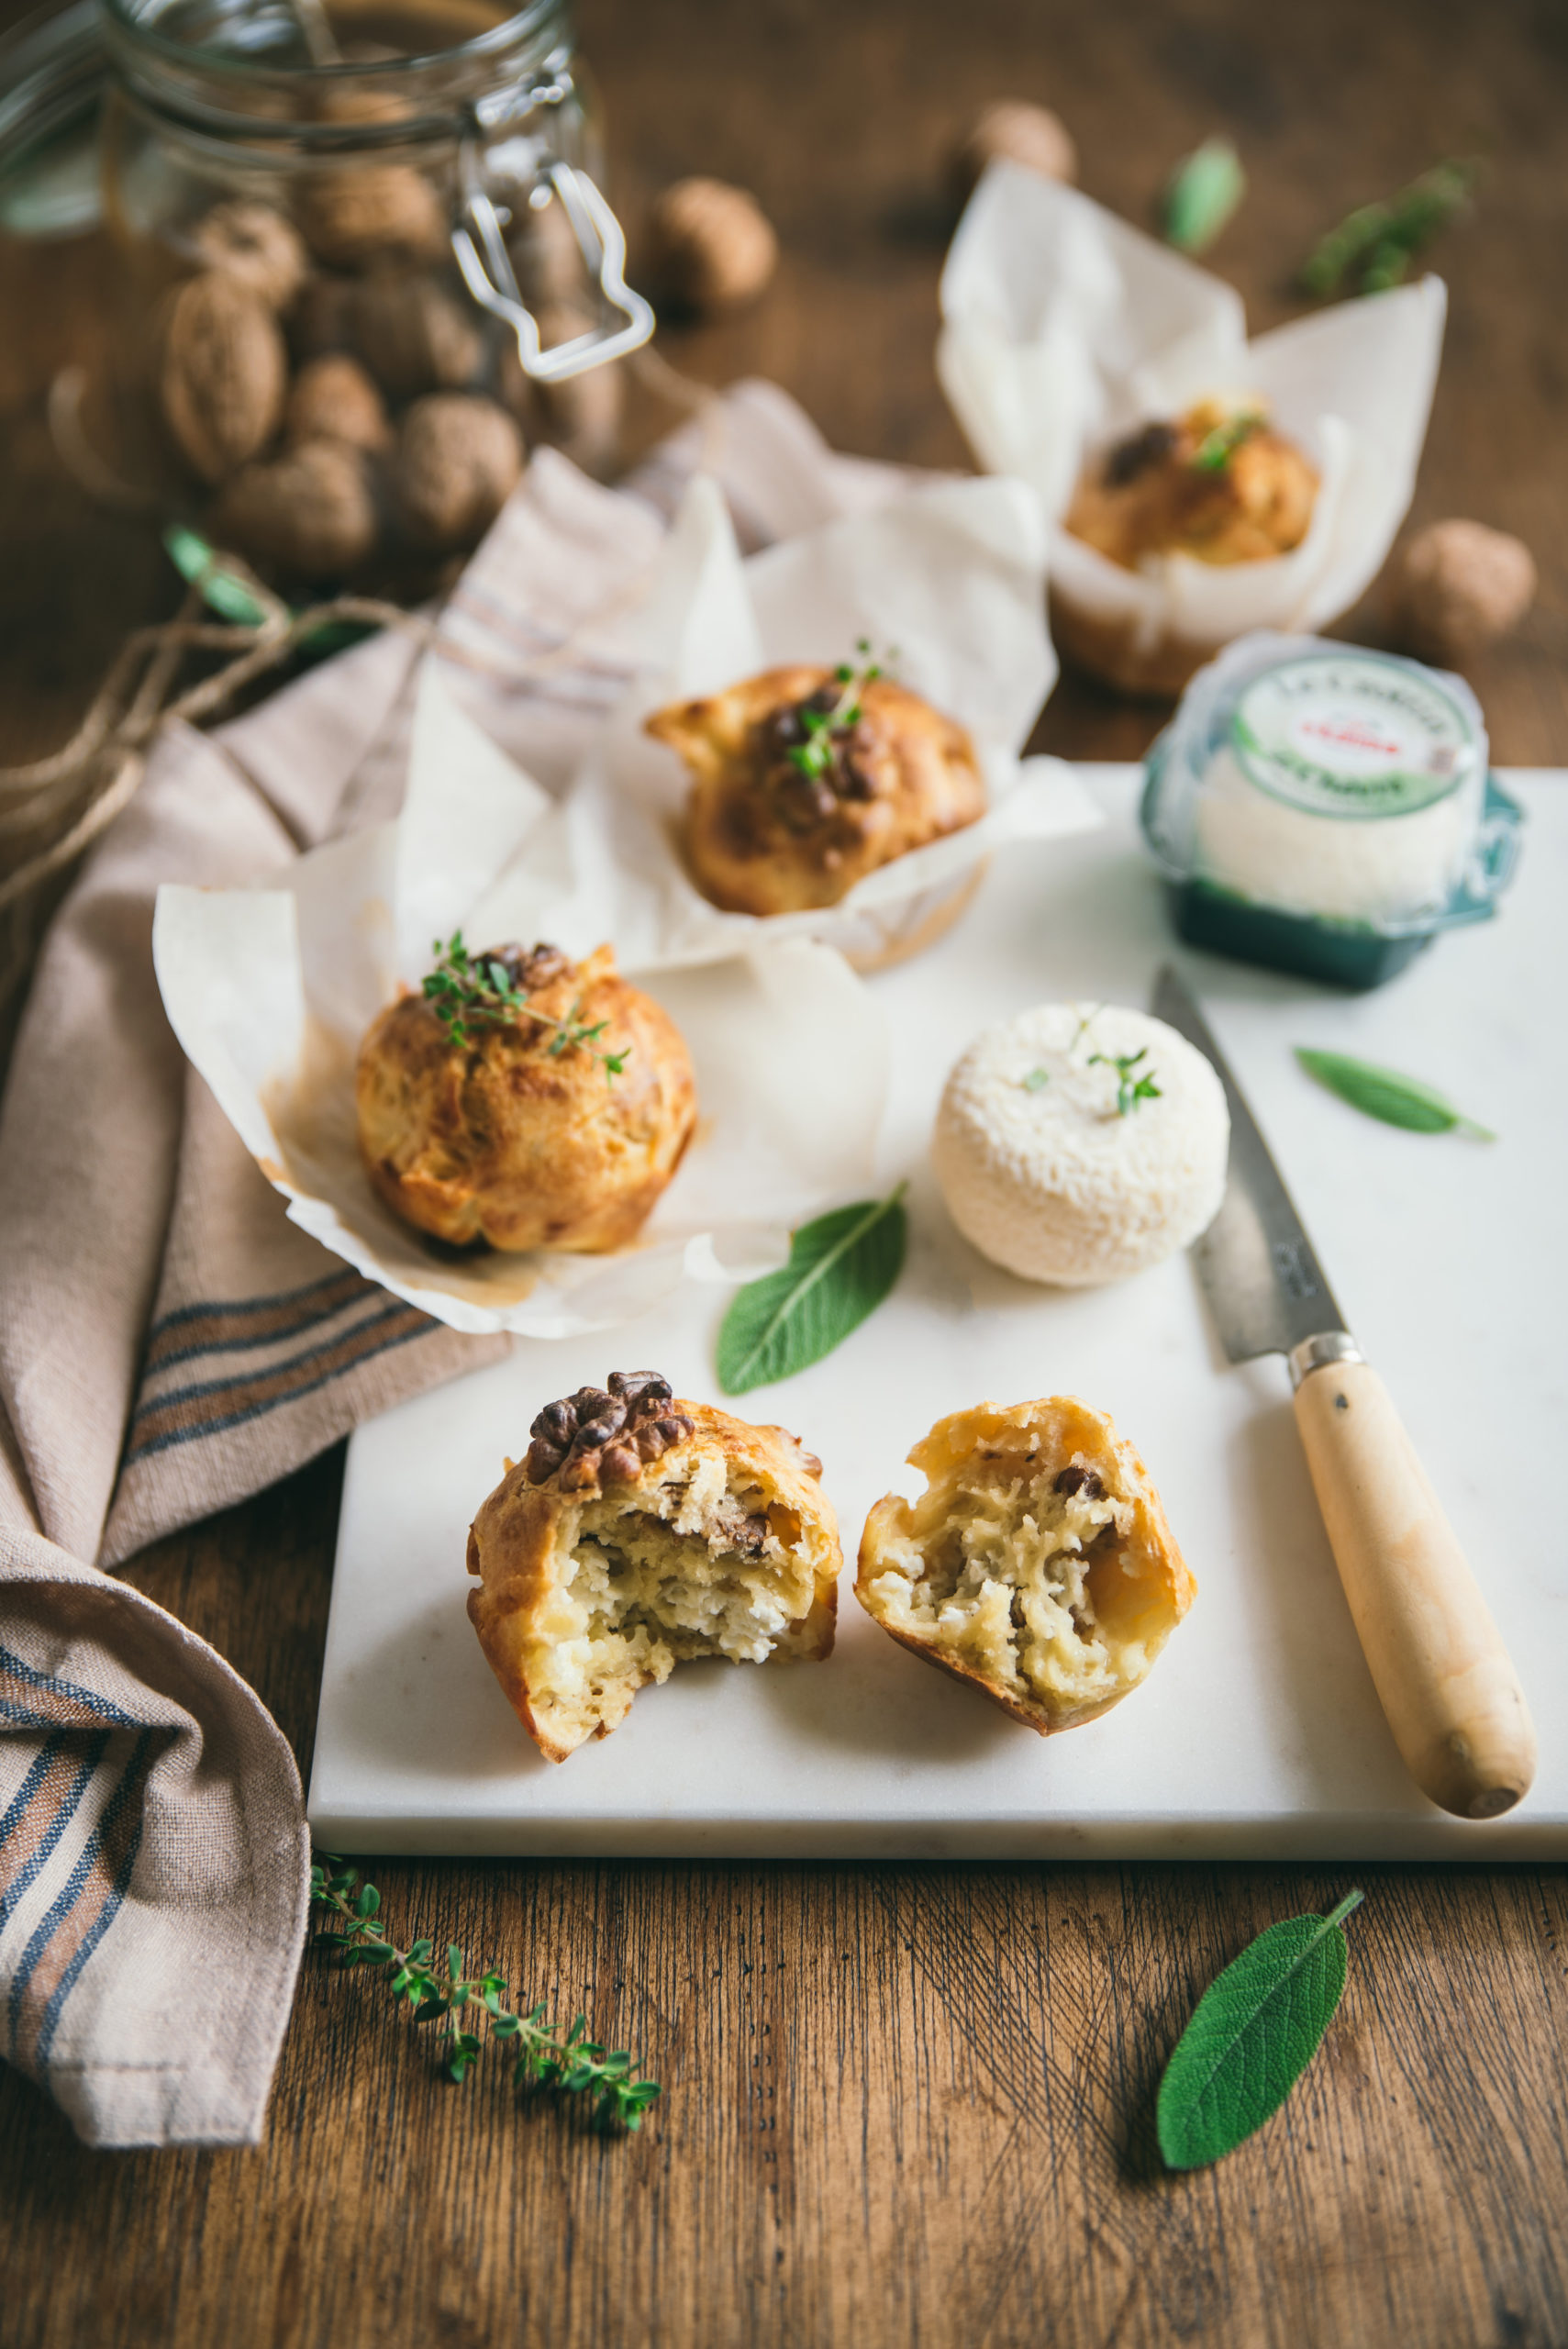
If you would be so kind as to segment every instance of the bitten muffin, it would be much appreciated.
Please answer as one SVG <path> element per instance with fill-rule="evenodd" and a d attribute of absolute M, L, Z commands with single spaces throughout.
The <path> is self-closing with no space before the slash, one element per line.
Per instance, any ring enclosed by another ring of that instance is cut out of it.
<path fill-rule="evenodd" d="M 1124 568 L 1136 569 L 1145 556 L 1179 552 L 1218 566 L 1259 561 L 1287 553 L 1302 542 L 1310 525 L 1319 481 L 1315 469 L 1294 443 L 1272 428 L 1262 403 L 1210 398 L 1199 402 L 1175 420 L 1152 420 L 1095 458 L 1081 479 L 1064 520 L 1065 529 Z"/>
<path fill-rule="evenodd" d="M 773 668 L 711 696 L 665 707 L 646 719 L 646 731 L 677 750 L 694 778 L 684 818 L 684 844 L 692 875 L 706 897 L 723 909 L 762 916 L 834 906 L 866 874 L 907 852 L 974 822 L 986 809 L 986 789 L 969 732 L 910 690 L 884 676 L 802 663 Z"/>
<path fill-rule="evenodd" d="M 928 1479 L 927 1491 L 914 1503 L 890 1494 L 870 1511 L 860 1548 L 856 1589 L 861 1603 L 889 1635 L 926 1661 L 973 1685 L 1016 1719 L 1044 1735 L 1095 1719 L 1141 1682 L 1196 1592 L 1143 1463 L 1106 1415 L 1073 1398 L 1053 1397 L 1002 1408 L 988 1402 L 941 1419 L 907 1456 Z"/>
<path fill-rule="evenodd" d="M 933 1165 L 955 1225 L 984 1255 L 1020 1277 L 1055 1285 L 1084 1286 L 1136 1275 L 1186 1246 L 1205 1230 L 1221 1205 L 1227 1178 L 1229 1123 L 1223 1087 L 1210 1063 L 1171 1027 L 1134 1008 L 1042 1005 L 981 1032 L 951 1070 L 940 1105 L 932 1146 Z"/>
<path fill-rule="evenodd" d="M 604 1737 L 619 1724 L 641 1687 L 665 1681 L 676 1662 L 714 1656 L 750 1662 L 825 1659 L 833 1645 L 840 1550 L 836 1517 L 819 1485 L 820 1464 L 782 1427 L 751 1425 L 698 1403 L 675 1399 L 662 1377 L 647 1372 L 610 1375 L 607 1392 L 588 1386 L 545 1408 L 533 1421 L 530 1449 L 483 1504 L 468 1535 L 468 1571 L 482 1579 L 467 1607 L 487 1660 L 523 1725 L 549 1760 L 562 1761 L 590 1736 Z"/>
<path fill-rule="evenodd" d="M 480 977 L 454 994 L 429 993 L 446 967 L 379 1014 L 360 1048 L 355 1103 L 361 1158 L 378 1192 L 404 1220 L 450 1244 L 485 1242 L 503 1252 L 542 1248 L 597 1254 L 633 1241 L 677 1168 L 696 1120 L 695 1085 L 684 1041 L 662 1007 L 617 974 L 612 950 L 604 945 L 578 964 L 552 946 L 508 946 L 462 957 L 462 971 Z"/>

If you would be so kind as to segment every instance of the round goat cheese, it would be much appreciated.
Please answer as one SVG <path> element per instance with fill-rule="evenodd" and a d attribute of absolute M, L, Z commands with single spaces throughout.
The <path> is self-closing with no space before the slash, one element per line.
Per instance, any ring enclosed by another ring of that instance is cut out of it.
<path fill-rule="evenodd" d="M 1122 1008 L 1056 1003 L 1037 1008 L 981 1032 L 954 1066 L 943 1093 L 933 1141 L 933 1163 L 953 1219 L 965 1237 L 993 1262 L 1029 1279 L 1075 1287 L 1106 1282 L 1141 1271 L 1188 1244 L 1205 1230 L 1219 1207 L 1225 1187 L 1229 1128 L 1222 1085 L 1207 1060 L 1170 1027 L 1147 1014 Z"/>

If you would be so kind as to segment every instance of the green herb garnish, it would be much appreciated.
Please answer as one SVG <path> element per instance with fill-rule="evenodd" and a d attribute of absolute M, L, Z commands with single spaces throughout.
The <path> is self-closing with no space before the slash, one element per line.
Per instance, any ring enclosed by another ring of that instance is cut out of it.
<path fill-rule="evenodd" d="M 805 776 L 816 782 L 830 774 L 834 758 L 834 738 L 847 733 L 859 722 L 862 713 L 860 696 L 866 685 L 883 674 L 885 663 L 872 662 L 867 657 L 859 670 L 848 662 L 840 662 L 834 671 L 834 680 L 841 689 L 835 703 L 825 711 L 804 705 L 795 712 L 807 740 L 788 750 L 787 760 Z M 868 639 L 857 640 L 856 651 L 868 657 L 872 648 Z M 888 664 L 897 656 L 891 651 L 884 658 Z"/>
<path fill-rule="evenodd" d="M 556 1030 L 545 1051 L 552 1058 L 573 1050 L 589 1050 L 612 1078 L 624 1070 L 631 1047 L 609 1053 L 596 1048 L 608 1027 L 607 1019 L 585 1025 L 581 1019 L 582 1001 L 575 1003 L 564 1021 L 539 1009 L 531 1002 L 528 989 L 518 985 L 504 962 L 493 956 L 470 954 L 459 929 L 447 943 L 436 939 L 432 950 L 439 960 L 422 983 L 422 995 L 433 1005 L 454 1045 L 466 1046 L 472 1040 L 470 1023 L 496 1026 L 527 1018 Z"/>
<path fill-rule="evenodd" d="M 725 1315 L 717 1341 L 717 1375 L 722 1391 L 733 1395 L 793 1375 L 832 1352 L 889 1294 L 902 1267 L 906 1245 L 906 1219 L 901 1182 L 886 1199 L 840 1208 L 795 1230 L 787 1265 L 740 1289 Z"/>
<path fill-rule="evenodd" d="M 1236 149 L 1229 139 L 1216 136 L 1206 141 L 1178 166 L 1165 190 L 1162 206 L 1164 240 L 1184 252 L 1195 254 L 1206 250 L 1228 223 L 1245 195 L 1246 180 Z"/>
<path fill-rule="evenodd" d="M 1458 1131 L 1474 1140 L 1493 1141 L 1497 1136 L 1464 1115 L 1433 1087 L 1394 1070 L 1340 1054 L 1296 1047 L 1298 1063 L 1313 1077 L 1362 1113 L 1404 1130 L 1427 1133 Z"/>
<path fill-rule="evenodd" d="M 587 2095 L 600 2127 L 617 2125 L 633 2132 L 662 2091 L 657 2082 L 635 2076 L 629 2051 L 607 2049 L 587 2039 L 585 2017 L 578 2014 L 563 2036 L 547 2020 L 542 2003 L 525 2014 L 503 2006 L 507 1985 L 494 1972 L 470 1976 L 462 1949 L 449 1945 L 445 1970 L 431 1971 L 433 1943 L 421 1938 L 405 1951 L 387 1940 L 378 1920 L 381 1898 L 374 1884 L 361 1884 L 358 1873 L 331 1856 L 311 1868 L 310 1899 L 341 1920 L 342 1931 L 317 1932 L 316 1945 L 337 1952 L 341 1967 L 363 1965 L 390 1969 L 388 1986 L 395 2000 L 407 1999 L 417 2022 L 443 2024 L 443 2065 L 453 2081 L 462 2082 L 481 2051 L 480 2036 L 461 2027 L 468 2008 L 478 2005 L 489 2016 L 489 2037 L 512 2046 L 514 2086 L 536 2085 L 563 2095 Z"/>
<path fill-rule="evenodd" d="M 1362 1892 L 1353 1889 L 1328 1915 L 1290 1918 L 1265 1930 L 1205 1991 L 1167 2064 L 1157 2099 L 1157 2126 L 1160 2149 L 1168 2166 L 1184 2170 L 1212 2163 L 1240 2144 L 1276 2111 L 1315 2053 L 1340 2002 L 1346 1976 L 1347 1947 L 1341 1921 L 1362 1901 Z"/>
<path fill-rule="evenodd" d="M 1125 1118 L 1132 1113 L 1143 1100 L 1163 1097 L 1151 1069 L 1140 1072 L 1138 1064 L 1147 1059 L 1148 1050 L 1146 1046 L 1132 1053 L 1110 1056 L 1096 1052 L 1089 1056 L 1086 1066 L 1107 1065 L 1116 1071 L 1118 1083 L 1117 1107 L 1118 1115 Z"/>
<path fill-rule="evenodd" d="M 1217 426 L 1207 434 L 1189 461 L 1191 469 L 1205 472 L 1223 471 L 1234 451 L 1266 424 L 1266 416 L 1262 410 L 1241 410 Z"/>
<path fill-rule="evenodd" d="M 1351 276 L 1359 294 L 1378 292 L 1403 281 L 1419 247 L 1467 206 L 1479 175 L 1479 165 L 1472 160 L 1448 159 L 1428 171 L 1388 201 L 1362 206 L 1351 213 L 1318 242 L 1299 273 L 1304 290 L 1322 297 L 1337 290 Z"/>
<path fill-rule="evenodd" d="M 1050 1082 L 1049 1073 L 1044 1068 L 1035 1067 L 1027 1073 L 1020 1081 L 1023 1089 L 1032 1094 L 1043 1089 Z"/>

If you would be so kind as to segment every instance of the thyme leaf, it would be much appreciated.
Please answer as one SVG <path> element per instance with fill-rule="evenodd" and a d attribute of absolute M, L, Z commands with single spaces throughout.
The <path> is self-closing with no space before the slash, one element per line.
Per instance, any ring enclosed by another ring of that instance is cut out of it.
<path fill-rule="evenodd" d="M 827 711 L 802 706 L 797 714 L 807 740 L 786 751 L 788 762 L 811 781 L 821 780 L 832 772 L 836 740 L 849 733 L 862 718 L 861 696 L 865 686 L 881 676 L 897 656 L 891 650 L 881 663 L 869 660 L 872 648 L 869 639 L 861 638 L 855 645 L 863 663 L 858 668 L 849 662 L 840 662 L 834 672 L 834 681 L 840 688 L 838 698 Z"/>
<path fill-rule="evenodd" d="M 1218 472 L 1224 470 L 1234 451 L 1265 424 L 1266 418 L 1262 409 L 1240 410 L 1211 429 L 1200 443 L 1189 461 L 1191 469 L 1201 472 Z"/>
<path fill-rule="evenodd" d="M 492 955 L 471 953 L 458 928 L 448 941 L 434 941 L 435 966 L 422 980 L 421 994 L 433 1006 L 453 1045 L 465 1048 L 473 1040 L 473 1025 L 498 1026 L 528 1019 L 555 1030 L 546 1048 L 547 1056 L 557 1057 L 574 1050 L 589 1051 L 612 1078 L 623 1072 L 631 1049 L 629 1045 L 611 1053 L 598 1048 L 609 1022 L 583 1023 L 581 997 L 563 1020 L 538 1008 L 502 961 Z"/>
<path fill-rule="evenodd" d="M 1118 1077 L 1117 1110 L 1119 1116 L 1127 1118 L 1145 1100 L 1162 1097 L 1162 1089 L 1155 1081 L 1153 1069 L 1140 1071 L 1138 1064 L 1148 1058 L 1148 1047 L 1132 1053 L 1112 1056 L 1095 1052 L 1088 1056 L 1086 1066 L 1104 1065 L 1113 1068 Z"/>

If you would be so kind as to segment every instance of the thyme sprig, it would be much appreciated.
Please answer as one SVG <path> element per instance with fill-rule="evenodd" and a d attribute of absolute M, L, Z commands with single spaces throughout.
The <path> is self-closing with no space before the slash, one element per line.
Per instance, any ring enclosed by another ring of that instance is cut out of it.
<path fill-rule="evenodd" d="M 1086 1066 L 1105 1065 L 1115 1069 L 1118 1083 L 1117 1104 L 1118 1114 L 1124 1118 L 1131 1114 L 1143 1100 L 1162 1097 L 1162 1089 L 1155 1081 L 1152 1068 L 1140 1072 L 1139 1063 L 1147 1060 L 1148 1047 L 1132 1053 L 1112 1056 L 1097 1052 L 1089 1055 Z"/>
<path fill-rule="evenodd" d="M 1189 461 L 1191 469 L 1201 472 L 1223 472 L 1234 451 L 1266 423 L 1265 414 L 1260 409 L 1244 409 L 1223 420 L 1205 436 Z"/>
<path fill-rule="evenodd" d="M 1466 208 L 1481 172 L 1474 160 L 1451 158 L 1440 161 L 1385 202 L 1373 203 L 1353 211 L 1320 239 L 1299 273 L 1304 290 L 1321 297 L 1336 291 L 1348 275 L 1356 280 L 1356 291 L 1363 295 L 1384 290 L 1403 281 L 1418 250 L 1452 217 Z"/>
<path fill-rule="evenodd" d="M 432 941 L 438 963 L 422 981 L 422 993 L 446 1026 L 450 1042 L 464 1047 L 472 1041 L 470 1022 L 497 1025 L 527 1018 L 556 1030 L 545 1051 L 554 1058 L 573 1050 L 589 1050 L 612 1079 L 624 1070 L 631 1047 L 610 1052 L 596 1049 L 607 1028 L 608 1020 L 583 1023 L 581 997 L 563 1020 L 537 1008 L 500 959 L 469 952 L 459 928 L 448 941 Z"/>
<path fill-rule="evenodd" d="M 834 738 L 849 732 L 861 719 L 861 696 L 865 686 L 884 674 L 885 666 L 897 657 L 891 651 L 881 663 L 870 661 L 871 641 L 862 637 L 854 648 L 863 660 L 861 667 L 842 662 L 834 670 L 834 680 L 841 689 L 835 703 L 825 711 L 803 705 L 796 715 L 807 739 L 786 752 L 789 763 L 810 780 L 817 781 L 830 774 L 834 757 Z"/>
<path fill-rule="evenodd" d="M 513 2048 L 513 2086 L 537 2085 L 557 2094 L 587 2096 L 597 2125 L 635 2131 L 662 2091 L 658 2082 L 636 2076 L 628 2050 L 608 2050 L 586 2038 L 586 2019 L 579 2013 L 563 2035 L 549 2021 L 542 2002 L 525 2013 L 505 2006 L 506 1982 L 494 1971 L 470 1976 L 463 1950 L 450 1944 L 445 1970 L 432 1969 L 433 1943 L 418 1938 L 405 1951 L 389 1940 L 379 1921 L 380 1898 L 377 1887 L 337 1858 L 328 1855 L 311 1869 L 310 1897 L 313 1907 L 326 1909 L 341 1920 L 341 1931 L 317 1932 L 316 1946 L 337 1952 L 340 1967 L 366 1965 L 388 1970 L 388 1987 L 395 2000 L 406 1999 L 413 2008 L 415 2022 L 442 2024 L 444 2069 L 460 2084 L 482 2051 L 481 2037 L 462 2025 L 469 2008 L 478 2006 L 489 2018 L 489 2036 Z"/>

